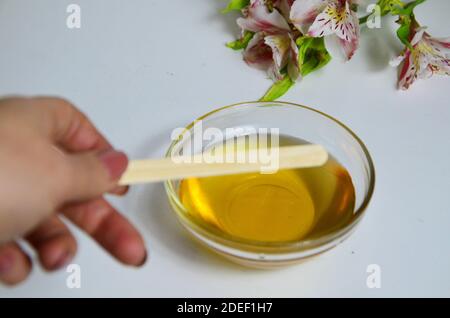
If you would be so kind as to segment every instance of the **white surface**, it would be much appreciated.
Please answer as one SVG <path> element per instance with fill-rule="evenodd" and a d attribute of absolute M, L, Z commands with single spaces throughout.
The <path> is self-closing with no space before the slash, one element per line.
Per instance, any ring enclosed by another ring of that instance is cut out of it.
<path fill-rule="evenodd" d="M 233 266 L 204 251 L 188 240 L 169 209 L 162 185 L 135 187 L 125 199 L 114 199 L 113 203 L 129 217 L 143 233 L 150 251 L 150 260 L 142 269 L 132 269 L 120 265 L 80 232 L 76 232 L 80 247 L 75 262 L 82 267 L 82 287 L 77 290 L 66 288 L 66 273 L 47 274 L 36 266 L 28 282 L 12 289 L 0 288 L 0 297 L 21 296 L 244 296 L 248 297 L 265 296 L 450 296 L 450 131 L 449 78 L 437 77 L 417 83 L 406 93 L 395 90 L 396 70 L 388 67 L 388 61 L 401 47 L 389 28 L 394 26 L 392 19 L 386 19 L 381 30 L 363 30 L 362 46 L 352 61 L 346 64 L 337 59 L 321 71 L 310 76 L 286 95 L 283 100 L 309 105 L 332 115 L 349 125 L 365 142 L 372 154 L 377 170 L 376 191 L 365 219 L 354 235 L 340 246 L 316 259 L 298 266 L 276 271 L 257 271 Z M 225 2 L 220 0 L 138 0 L 130 1 L 108 0 L 28 0 L 5 0 L 0 2 L 0 94 L 55 94 L 67 97 L 85 111 L 118 148 L 124 149 L 132 157 L 161 156 L 169 143 L 170 131 L 219 106 L 259 98 L 271 83 L 263 74 L 247 67 L 237 54 L 222 45 L 238 33 L 233 16 L 221 16 L 218 12 Z M 433 0 L 417 8 L 418 19 L 436 36 L 450 36 L 450 1 Z M 70 30 L 65 27 L 66 7 L 71 1 L 80 4 L 82 9 L 82 29 Z M 380 264 L 382 271 L 382 289 L 367 289 L 366 284 L 366 267 L 373 263 Z"/>

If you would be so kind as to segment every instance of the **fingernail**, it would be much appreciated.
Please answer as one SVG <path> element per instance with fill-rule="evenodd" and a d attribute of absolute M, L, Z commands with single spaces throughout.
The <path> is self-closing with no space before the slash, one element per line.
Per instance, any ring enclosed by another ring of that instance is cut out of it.
<path fill-rule="evenodd" d="M 0 256 L 0 275 L 4 274 L 10 271 L 13 266 L 14 262 L 13 256 L 8 254 L 7 254 Z"/>
<path fill-rule="evenodd" d="M 139 267 L 142 266 L 147 262 L 148 254 L 146 251 L 143 259 L 138 265 Z"/>
<path fill-rule="evenodd" d="M 100 153 L 99 158 L 107 169 L 112 180 L 118 180 L 125 171 L 127 167 L 128 163 L 128 159 L 125 153 L 111 149 L 107 151 Z"/>
<path fill-rule="evenodd" d="M 52 267 L 52 269 L 59 269 L 70 262 L 72 258 L 72 254 L 70 252 L 66 251 L 59 257 Z"/>
<path fill-rule="evenodd" d="M 123 196 L 123 195 L 127 194 L 128 190 L 129 190 L 129 186 L 119 186 L 108 192 L 111 194 L 119 196 Z"/>

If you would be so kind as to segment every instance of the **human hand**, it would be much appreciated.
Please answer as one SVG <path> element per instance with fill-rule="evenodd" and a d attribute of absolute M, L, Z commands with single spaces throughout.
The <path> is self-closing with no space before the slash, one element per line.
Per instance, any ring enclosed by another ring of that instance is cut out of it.
<path fill-rule="evenodd" d="M 115 151 L 106 139 L 98 132 L 89 119 L 68 102 L 62 99 L 41 97 L 43 98 L 11 98 L 0 100 L 0 281 L 9 284 L 15 284 L 25 279 L 31 270 L 31 259 L 20 247 L 16 240 L 23 238 L 36 250 L 40 262 L 45 270 L 54 270 L 60 268 L 69 262 L 75 254 L 77 247 L 75 239 L 58 215 L 60 213 L 91 236 L 102 246 L 120 261 L 126 264 L 139 266 L 146 261 L 146 251 L 142 238 L 135 228 L 102 197 L 107 192 L 119 195 L 125 194 L 127 188 L 117 186 L 117 182 L 129 163 L 125 154 Z"/>

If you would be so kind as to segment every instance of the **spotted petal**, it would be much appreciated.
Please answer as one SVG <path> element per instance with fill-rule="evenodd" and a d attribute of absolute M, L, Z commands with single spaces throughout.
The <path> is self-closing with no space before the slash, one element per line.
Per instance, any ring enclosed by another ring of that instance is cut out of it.
<path fill-rule="evenodd" d="M 349 10 L 350 15 L 348 21 L 343 25 L 343 30 L 350 30 L 348 37 L 346 35 L 337 33 L 341 47 L 347 59 L 350 60 L 353 56 L 359 46 L 360 28 L 359 24 L 359 20 L 355 12 Z"/>
<path fill-rule="evenodd" d="M 420 53 L 420 58 L 424 61 L 421 61 L 421 66 L 430 76 L 434 74 L 445 75 L 450 75 L 450 43 L 449 39 L 436 39 L 431 37 L 428 33 L 424 33 L 422 41 L 418 42 L 416 46 Z M 421 78 L 424 76 L 420 76 Z"/>
<path fill-rule="evenodd" d="M 450 58 L 450 37 L 448 38 L 435 38 L 431 37 L 426 31 L 423 35 L 423 39 L 430 47 L 434 53 L 434 55 L 439 55 L 446 58 Z"/>
<path fill-rule="evenodd" d="M 351 10 L 347 1 L 346 1 L 344 6 L 333 2 L 328 4 L 325 8 L 316 18 L 308 31 L 308 35 L 315 37 L 320 37 L 335 33 L 340 38 L 344 40 L 349 41 L 357 35 L 357 26 L 359 26 L 358 20 L 355 14 Z"/>
<path fill-rule="evenodd" d="M 450 52 L 450 37 L 446 38 L 431 38 L 427 33 L 426 36 L 431 45 L 433 46 L 435 50 L 440 51 L 444 51 L 447 57 L 449 56 Z"/>
<path fill-rule="evenodd" d="M 308 35 L 314 37 L 320 37 L 335 34 L 339 39 L 339 43 L 347 59 L 351 58 L 358 47 L 359 43 L 359 36 L 360 32 L 358 16 L 350 9 L 349 3 L 347 0 L 344 6 L 337 2 L 336 3 L 332 2 L 328 4 L 325 8 L 316 18 L 314 22 L 309 29 Z"/>
<path fill-rule="evenodd" d="M 425 28 L 418 28 L 412 40 L 411 39 L 412 50 L 408 47 L 404 55 L 404 60 L 399 78 L 399 88 L 406 90 L 413 84 L 416 79 L 425 79 L 435 74 L 446 75 L 450 75 L 450 43 L 449 39 L 435 39 L 425 32 Z"/>

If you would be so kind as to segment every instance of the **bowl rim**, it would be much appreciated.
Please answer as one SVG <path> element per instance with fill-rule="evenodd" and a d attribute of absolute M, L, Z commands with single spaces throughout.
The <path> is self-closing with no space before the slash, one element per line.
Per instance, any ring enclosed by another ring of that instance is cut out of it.
<path fill-rule="evenodd" d="M 182 136 L 194 126 L 197 121 L 202 120 L 220 112 L 234 108 L 246 106 L 264 107 L 285 106 L 297 107 L 314 112 L 322 116 L 341 127 L 356 141 L 363 151 L 369 169 L 368 170 L 369 185 L 363 201 L 358 209 L 354 213 L 354 218 L 343 228 L 319 237 L 304 240 L 284 242 L 268 242 L 245 239 L 219 232 L 216 233 L 203 227 L 195 222 L 186 217 L 185 213 L 181 213 L 178 209 L 173 208 L 183 224 L 196 233 L 216 242 L 234 248 L 238 245 L 242 247 L 246 250 L 259 249 L 265 249 L 273 251 L 281 250 L 290 252 L 308 250 L 319 247 L 345 236 L 349 232 L 357 225 L 364 215 L 374 193 L 376 176 L 374 164 L 371 156 L 367 148 L 361 139 L 349 128 L 344 124 L 332 116 L 313 108 L 306 106 L 290 102 L 278 101 L 269 102 L 263 101 L 249 101 L 232 104 L 215 109 L 199 117 L 186 126 L 177 139 L 173 140 L 165 154 L 165 157 L 170 157 L 174 147 L 182 140 Z M 172 184 L 174 180 L 166 180 L 164 184 L 169 200 L 176 205 L 182 212 L 188 212 L 179 199 L 179 197 Z"/>

